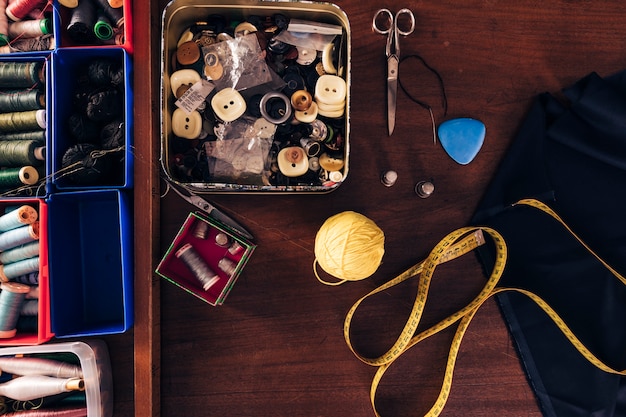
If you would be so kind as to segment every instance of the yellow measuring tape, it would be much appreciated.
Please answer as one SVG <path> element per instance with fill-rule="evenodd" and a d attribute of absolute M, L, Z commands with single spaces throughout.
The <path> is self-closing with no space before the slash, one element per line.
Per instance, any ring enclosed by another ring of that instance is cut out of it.
<path fill-rule="evenodd" d="M 378 287 L 357 301 L 347 313 L 344 323 L 344 336 L 350 350 L 363 362 L 378 368 L 371 385 L 370 394 L 371 403 L 376 416 L 380 417 L 375 404 L 376 391 L 385 372 L 394 361 L 406 351 L 420 342 L 458 322 L 457 328 L 450 347 L 442 387 L 434 404 L 427 413 L 427 417 L 440 416 L 450 394 L 455 364 L 462 340 L 471 321 L 482 304 L 495 294 L 509 291 L 523 294 L 532 300 L 548 315 L 577 350 L 591 363 L 603 371 L 620 375 L 626 375 L 626 370 L 615 370 L 596 357 L 575 335 L 560 317 L 547 303 L 534 293 L 519 288 L 497 287 L 505 267 L 507 258 L 507 249 L 504 239 L 496 230 L 486 227 L 464 227 L 450 233 L 435 246 L 426 259 L 415 265 L 388 282 Z M 427 329 L 415 335 L 426 304 L 430 283 L 437 265 L 454 259 L 475 249 L 485 243 L 484 234 L 488 234 L 495 244 L 496 256 L 494 267 L 486 283 L 478 295 L 466 306 Z M 417 293 L 411 313 L 401 333 L 391 348 L 379 357 L 371 358 L 360 355 L 352 345 L 350 335 L 351 321 L 360 304 L 369 297 L 386 290 L 419 274 L 419 279 Z M 540 201 L 532 199 L 519 200 L 515 205 L 525 205 L 538 209 L 554 218 L 618 279 L 626 286 L 626 279 L 604 261 L 574 233 L 552 209 Z"/>

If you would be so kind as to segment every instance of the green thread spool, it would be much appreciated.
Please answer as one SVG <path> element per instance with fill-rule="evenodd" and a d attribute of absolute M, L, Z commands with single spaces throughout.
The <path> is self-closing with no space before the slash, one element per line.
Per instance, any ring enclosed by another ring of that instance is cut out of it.
<path fill-rule="evenodd" d="M 44 63 L 36 60 L 31 62 L 0 62 L 0 88 L 29 88 L 35 85 L 40 85 L 45 82 L 44 69 Z"/>
<path fill-rule="evenodd" d="M 0 130 L 4 132 L 10 132 L 29 131 L 45 129 L 46 127 L 46 115 L 45 110 L 34 110 L 21 112 L 1 113 L 0 116 Z"/>
<path fill-rule="evenodd" d="M 30 286 L 13 282 L 4 282 L 0 287 L 0 338 L 10 338 L 15 336 L 17 322 L 19 318 L 19 314 L 21 310 L 21 306 L 27 294 L 30 290 Z"/>
<path fill-rule="evenodd" d="M 14 91 L 10 91 L 0 92 L 0 113 L 16 112 L 20 112 L 41 109 L 45 108 L 45 96 L 40 90 L 16 90 Z"/>
<path fill-rule="evenodd" d="M 22 167 L 0 169 L 0 189 L 7 190 L 26 185 L 32 185 L 36 184 L 40 176 L 38 171 L 33 166 L 26 166 Z"/>
<path fill-rule="evenodd" d="M 40 141 L 0 141 L 0 165 L 7 167 L 17 167 L 42 165 L 45 159 L 45 148 Z"/>
<path fill-rule="evenodd" d="M 9 132 L 5 133 L 0 131 L 0 141 L 25 140 L 32 140 L 39 141 L 45 144 L 46 138 L 46 130 L 35 130 L 37 131 L 14 132 Z"/>

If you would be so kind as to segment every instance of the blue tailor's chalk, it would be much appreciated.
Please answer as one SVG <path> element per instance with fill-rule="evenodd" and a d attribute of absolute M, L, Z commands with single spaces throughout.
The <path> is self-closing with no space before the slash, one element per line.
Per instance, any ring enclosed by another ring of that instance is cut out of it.
<path fill-rule="evenodd" d="M 438 129 L 438 134 L 439 140 L 443 148 L 454 161 L 460 164 L 465 165 L 473 160 L 481 148 L 485 138 L 486 130 L 485 125 L 481 122 L 477 120 L 469 118 L 457 118 L 441 123 Z"/>

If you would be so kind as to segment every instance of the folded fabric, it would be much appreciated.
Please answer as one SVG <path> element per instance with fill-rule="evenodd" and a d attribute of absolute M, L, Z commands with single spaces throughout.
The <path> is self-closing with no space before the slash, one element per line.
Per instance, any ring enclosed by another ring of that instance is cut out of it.
<path fill-rule="evenodd" d="M 561 225 L 541 211 L 527 207 L 510 205 L 523 198 L 533 198 L 543 201 L 558 213 L 574 232 L 604 260 L 622 275 L 626 275 L 626 71 L 604 79 L 594 72 L 564 91 L 565 101 L 547 93 L 536 98 L 473 217 L 470 223 L 493 227 L 503 235 L 509 251 L 509 259 L 500 285 L 528 289 L 548 302 L 592 353 L 614 369 L 626 369 L 626 287 Z M 548 316 L 526 297 L 517 293 L 505 293 L 497 298 L 529 380 L 545 416 L 574 417 L 626 417 L 626 378 L 601 371 L 583 357 L 567 340 Z M 477 251 L 487 272 L 493 264 L 494 248 L 487 245 Z"/>

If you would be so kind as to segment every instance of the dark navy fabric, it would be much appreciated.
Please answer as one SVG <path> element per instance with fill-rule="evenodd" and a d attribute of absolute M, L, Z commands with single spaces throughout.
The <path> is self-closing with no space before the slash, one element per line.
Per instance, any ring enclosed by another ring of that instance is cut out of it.
<path fill-rule="evenodd" d="M 603 259 L 620 273 L 626 276 L 626 72 L 603 78 L 593 72 L 559 95 L 542 94 L 536 98 L 470 222 L 493 227 L 502 234 L 508 247 L 509 257 L 500 285 L 528 289 L 540 296 L 552 306 L 585 345 L 600 359 L 615 369 L 626 369 L 626 287 L 559 224 L 545 213 L 527 206 L 511 206 L 521 198 L 535 198 L 547 204 Z M 626 378 L 603 372 L 588 362 L 567 340 L 545 313 L 524 295 L 510 292 L 498 296 L 498 303 L 514 340 L 530 383 L 545 417 L 626 417 Z M 493 264 L 494 245 L 486 245 L 477 252 L 487 272 Z"/>

